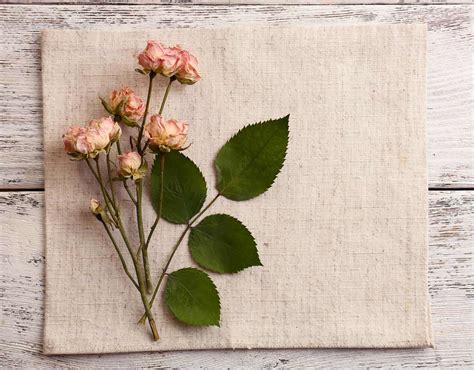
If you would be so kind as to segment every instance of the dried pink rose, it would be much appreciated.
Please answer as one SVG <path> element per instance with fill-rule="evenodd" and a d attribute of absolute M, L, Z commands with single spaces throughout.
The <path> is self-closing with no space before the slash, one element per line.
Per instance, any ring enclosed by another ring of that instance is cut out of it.
<path fill-rule="evenodd" d="M 182 50 L 180 46 L 167 47 L 157 41 L 149 40 L 146 47 L 143 52 L 139 54 L 138 59 L 139 64 L 143 67 L 145 71 L 152 71 L 158 74 L 168 77 L 174 76 L 182 66 L 182 62 L 180 56 Z"/>
<path fill-rule="evenodd" d="M 142 98 L 137 95 L 132 89 L 126 86 L 122 86 L 119 90 L 113 90 L 110 96 L 109 106 L 112 112 L 126 118 L 130 120 L 136 121 L 140 119 L 143 115 L 145 110 L 145 103 Z"/>
<path fill-rule="evenodd" d="M 197 60 L 193 55 L 186 51 L 182 51 L 181 55 L 182 65 L 177 74 L 176 75 L 177 80 L 182 83 L 191 85 L 195 83 L 201 79 L 201 78 L 197 69 L 197 64 L 198 64 Z"/>
<path fill-rule="evenodd" d="M 128 152 L 118 156 L 119 166 L 119 175 L 124 178 L 132 178 L 134 181 L 143 177 L 146 171 L 146 162 L 142 162 L 142 158 L 138 152 Z"/>
<path fill-rule="evenodd" d="M 72 157 L 76 159 L 82 159 L 88 156 L 93 156 L 90 154 L 95 153 L 96 146 L 102 148 L 102 144 L 109 141 L 105 135 L 100 135 L 95 129 L 93 133 L 88 127 L 83 127 L 73 126 L 63 135 L 63 139 L 65 151 Z"/>
<path fill-rule="evenodd" d="M 186 50 L 182 49 L 182 47 L 178 45 L 171 47 L 166 46 L 157 41 L 149 40 L 147 46 L 143 52 L 139 54 L 138 59 L 139 64 L 143 67 L 146 72 L 152 71 L 167 77 L 175 77 L 180 82 L 184 84 L 194 84 L 201 78 L 198 71 L 198 63 L 196 58 Z"/>
<path fill-rule="evenodd" d="M 96 127 L 88 127 L 85 136 L 84 140 L 93 148 L 87 152 L 88 157 L 95 158 L 99 153 L 104 152 L 106 147 L 110 144 L 110 140 L 109 136 L 107 132 Z"/>
<path fill-rule="evenodd" d="M 120 138 L 121 134 L 121 129 L 118 123 L 117 123 L 110 117 L 105 117 L 98 119 L 91 120 L 88 125 L 89 128 L 97 129 L 100 133 L 100 135 L 105 135 L 111 142 L 115 142 Z M 107 143 L 105 146 L 109 145 Z"/>
<path fill-rule="evenodd" d="M 81 155 L 80 154 L 84 155 L 94 148 L 92 146 L 86 139 L 87 128 L 78 126 L 74 126 L 69 128 L 63 136 L 64 148 L 67 153 L 72 155 L 75 154 Z"/>
<path fill-rule="evenodd" d="M 165 119 L 159 115 L 154 115 L 150 117 L 150 122 L 145 125 L 145 136 L 149 141 L 149 146 L 154 152 L 161 151 L 177 150 L 181 149 L 186 142 L 187 136 L 188 124 L 183 121 L 180 121 L 172 118 L 170 119 Z"/>
<path fill-rule="evenodd" d="M 88 125 L 84 127 L 73 126 L 63 135 L 63 139 L 65 151 L 72 157 L 76 159 L 82 159 L 87 157 L 94 158 L 101 152 L 104 152 L 109 145 L 119 139 L 121 132 L 120 126 L 110 117 L 105 117 L 100 119 L 90 121 Z"/>

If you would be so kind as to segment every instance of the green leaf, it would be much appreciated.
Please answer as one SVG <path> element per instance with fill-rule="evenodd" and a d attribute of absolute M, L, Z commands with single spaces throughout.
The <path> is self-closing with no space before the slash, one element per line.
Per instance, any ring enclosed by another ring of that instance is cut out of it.
<path fill-rule="evenodd" d="M 168 274 L 168 279 L 165 291 L 165 303 L 175 317 L 179 320 L 190 325 L 214 325 L 219 326 L 220 316 L 220 302 L 218 293 L 214 284 L 208 275 L 204 272 L 198 269 L 192 268 L 184 268 Z"/>
<path fill-rule="evenodd" d="M 215 163 L 217 174 L 217 190 L 224 196 L 229 199 L 238 201 L 251 199 L 261 194 L 270 188 L 281 169 L 285 159 L 289 136 L 288 116 L 282 118 L 249 125 L 243 128 L 224 145 L 216 156 Z"/>
<path fill-rule="evenodd" d="M 188 242 L 193 259 L 202 267 L 214 272 L 223 273 L 234 273 L 251 266 L 261 266 L 255 241 L 252 235 L 246 227 L 237 219 L 225 214 L 216 214 L 207 217 L 200 222 L 197 226 L 192 228 Z"/>
<path fill-rule="evenodd" d="M 159 211 L 161 174 L 161 162 L 160 157 L 164 155 L 163 192 L 163 203 L 161 216 L 166 220 L 173 223 L 182 224 L 187 224 L 193 216 L 197 214 L 201 208 L 206 198 L 207 189 L 205 180 L 199 169 L 188 157 L 177 151 L 172 151 L 168 153 L 161 153 L 156 155 L 151 175 L 151 187 L 152 203 L 157 213 Z"/>

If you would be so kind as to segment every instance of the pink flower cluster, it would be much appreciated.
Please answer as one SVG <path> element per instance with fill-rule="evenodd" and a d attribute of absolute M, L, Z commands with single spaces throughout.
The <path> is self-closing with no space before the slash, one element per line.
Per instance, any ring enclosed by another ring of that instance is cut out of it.
<path fill-rule="evenodd" d="M 143 127 L 137 122 L 144 117 L 147 103 L 127 85 L 120 88 L 111 92 L 108 101 L 101 99 L 105 108 L 112 116 L 90 121 L 87 125 L 70 127 L 63 137 L 65 151 L 74 159 L 96 158 L 101 152 L 108 152 L 113 142 L 119 141 L 122 131 L 119 125 L 115 120 L 128 126 L 135 127 L 139 130 L 138 139 L 130 136 L 130 143 L 135 139 L 135 145 L 138 151 L 134 151 L 133 144 L 131 146 L 132 151 L 118 156 L 118 173 L 123 178 L 131 178 L 135 180 L 142 177 L 146 168 L 146 163 L 143 159 L 144 153 L 141 148 L 149 147 L 153 152 L 166 152 L 172 150 L 182 150 L 187 140 L 188 123 L 172 118 L 166 119 L 161 115 L 152 115 Z M 197 60 L 193 55 L 179 46 L 168 47 L 157 41 L 149 40 L 143 52 L 139 54 L 138 59 L 139 63 L 147 73 L 153 72 L 169 78 L 175 79 L 184 84 L 194 84 L 201 78 L 198 71 Z M 147 142 L 146 144 L 136 142 L 142 138 L 142 132 Z M 165 93 L 164 104 L 167 95 Z"/>
<path fill-rule="evenodd" d="M 104 117 L 97 120 L 92 120 L 85 126 L 74 126 L 69 128 L 67 132 L 63 135 L 63 139 L 65 151 L 72 157 L 77 159 L 90 158 L 94 158 L 100 153 L 106 151 L 110 144 L 118 140 L 121 134 L 121 127 L 110 117 Z"/>
<path fill-rule="evenodd" d="M 149 40 L 147 46 L 143 52 L 139 54 L 138 59 L 139 64 L 143 67 L 146 72 L 152 71 L 155 73 L 160 74 L 166 77 L 175 77 L 180 83 L 192 85 L 201 79 L 198 70 L 198 63 L 196 58 L 191 54 L 178 45 L 171 47 L 166 46 L 157 41 Z"/>

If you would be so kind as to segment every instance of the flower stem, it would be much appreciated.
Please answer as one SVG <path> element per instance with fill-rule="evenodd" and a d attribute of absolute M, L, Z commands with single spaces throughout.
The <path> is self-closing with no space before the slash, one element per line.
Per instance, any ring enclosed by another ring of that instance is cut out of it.
<path fill-rule="evenodd" d="M 142 202 L 143 184 L 141 180 L 136 181 L 136 197 L 137 201 L 136 208 L 137 221 L 140 244 L 139 250 L 141 250 L 145 275 L 146 292 L 151 293 L 152 291 L 152 286 L 147 249 L 145 247 L 145 240 L 143 223 L 142 208 Z"/>
<path fill-rule="evenodd" d="M 147 298 L 146 283 L 143 276 L 143 273 L 129 241 L 122 222 L 120 217 L 118 217 L 117 225 L 124 241 L 128 251 L 133 263 L 138 282 L 138 287 L 140 294 L 145 310 L 145 315 L 148 319 L 150 327 L 153 337 L 155 341 L 159 339 L 158 333 L 153 315 L 151 311 L 151 306 Z"/>
<path fill-rule="evenodd" d="M 94 159 L 96 163 L 96 172 L 95 172 L 90 164 L 89 160 L 87 158 L 87 163 L 89 166 L 92 172 L 95 176 L 99 184 L 100 189 L 102 193 L 108 211 L 114 222 L 117 223 L 118 219 L 118 217 L 117 219 L 118 213 L 115 207 L 115 205 L 112 201 L 112 199 L 104 185 L 101 173 L 100 166 L 98 159 L 98 156 Z"/>
<path fill-rule="evenodd" d="M 147 298 L 146 285 L 142 271 L 139 268 L 137 259 L 134 259 L 135 268 L 136 268 L 140 291 L 141 298 L 145 309 L 145 314 L 148 319 L 150 327 L 154 340 L 157 341 L 159 337 L 155 322 L 154 317 L 151 311 L 151 306 Z"/>
<path fill-rule="evenodd" d="M 160 153 L 160 187 L 159 192 L 160 196 L 159 201 L 159 205 L 157 215 L 155 220 L 152 226 L 146 241 L 144 248 L 147 249 L 151 240 L 153 234 L 161 218 L 162 210 L 163 206 L 164 186 L 164 175 L 165 157 L 165 153 Z"/>
<path fill-rule="evenodd" d="M 131 200 L 135 206 L 137 205 L 137 201 L 133 195 L 127 183 L 127 181 L 125 178 L 123 181 L 123 185 L 129 196 Z"/>
<path fill-rule="evenodd" d="M 208 203 L 209 204 L 205 207 L 190 221 L 174 246 L 165 266 L 162 271 L 157 284 L 154 290 L 150 300 L 150 307 L 152 307 L 158 291 L 170 265 L 173 258 L 177 250 L 184 238 L 186 234 L 192 227 L 195 222 L 214 204 L 221 194 L 219 193 Z M 138 322 L 143 324 L 147 316 L 146 312 Z"/>
<path fill-rule="evenodd" d="M 124 258 L 112 233 L 108 227 L 105 222 L 101 221 L 101 222 L 105 229 L 117 253 L 122 264 L 124 270 L 126 274 L 129 278 L 135 287 L 140 291 L 139 285 L 137 283 L 129 271 L 128 267 Z"/>
<path fill-rule="evenodd" d="M 141 142 L 143 135 L 144 128 L 149 109 L 149 107 L 151 99 L 153 80 L 156 75 L 156 73 L 152 71 L 151 71 L 149 75 L 149 83 L 147 97 L 145 109 L 142 121 L 142 123 L 140 127 L 136 145 L 137 145 L 137 151 L 142 155 Z"/>
<path fill-rule="evenodd" d="M 173 77 L 170 78 L 169 82 L 165 91 L 165 93 L 160 107 L 159 112 L 158 114 L 161 115 L 163 111 L 170 89 L 172 83 L 175 79 L 174 75 Z"/>
<path fill-rule="evenodd" d="M 133 263 L 138 282 L 138 286 L 140 294 L 145 311 L 146 316 L 148 319 L 154 340 L 158 340 L 159 337 L 155 322 L 147 296 L 146 287 L 142 271 L 139 262 L 135 255 L 121 219 L 120 215 L 117 210 L 115 204 L 110 204 L 111 199 L 106 190 L 102 178 L 100 168 L 97 159 L 97 174 L 90 164 L 89 160 L 87 158 L 87 163 L 93 174 L 99 184 L 108 208 L 110 208 L 109 212 L 114 219 L 126 246 Z"/>
<path fill-rule="evenodd" d="M 86 162 L 90 170 L 99 184 L 100 186 L 100 180 L 98 175 L 93 168 L 91 164 L 89 159 L 87 158 L 86 157 Z M 105 191 L 105 196 L 109 201 L 111 200 L 111 196 L 108 193 L 106 189 L 104 189 Z M 101 189 L 102 192 L 102 187 L 100 187 Z"/>
<path fill-rule="evenodd" d="M 114 187 L 111 170 L 110 163 L 110 158 L 109 153 L 107 153 L 106 158 L 107 171 L 109 184 L 111 193 L 112 199 L 113 204 L 117 207 L 117 205 Z"/>
<path fill-rule="evenodd" d="M 161 166 L 161 179 L 160 200 L 159 211 L 152 226 L 148 236 L 146 242 L 142 248 L 147 249 L 150 242 L 153 234 L 158 224 L 161 217 L 162 208 L 163 200 L 163 185 L 164 163 L 164 159 L 165 153 L 160 153 L 161 157 L 160 156 Z M 176 79 L 173 75 L 170 79 L 160 106 L 159 113 L 161 115 L 163 111 L 170 89 L 172 82 Z M 143 152 L 147 148 L 148 142 L 144 145 Z M 141 251 L 141 246 L 138 251 L 137 256 Z"/>

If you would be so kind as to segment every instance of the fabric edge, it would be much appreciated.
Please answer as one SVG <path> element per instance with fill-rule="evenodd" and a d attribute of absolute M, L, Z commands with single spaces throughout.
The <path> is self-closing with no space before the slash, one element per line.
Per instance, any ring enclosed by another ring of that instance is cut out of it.
<path fill-rule="evenodd" d="M 434 348 L 433 344 L 428 340 L 416 344 L 400 345 L 389 345 L 391 344 L 376 346 L 342 346 L 338 345 L 330 346 L 290 346 L 282 347 L 278 346 L 274 347 L 226 347 L 185 349 L 185 350 L 178 348 L 172 348 L 164 350 L 149 347 L 145 349 L 141 349 L 137 350 L 133 349 L 125 349 L 112 352 L 104 351 L 86 351 L 82 352 L 58 351 L 44 349 L 43 354 L 48 356 L 63 355 L 98 355 L 124 353 L 140 353 L 149 352 L 162 353 L 180 351 L 222 351 L 226 350 L 239 351 L 266 350 L 286 350 L 290 349 L 295 350 L 368 350 L 394 350 L 398 349 L 402 350 L 417 349 L 423 349 Z"/>
<path fill-rule="evenodd" d="M 307 346 L 297 347 L 293 346 L 287 347 L 253 348 L 256 349 L 284 349 L 288 348 L 295 349 L 389 349 L 430 348 L 434 348 L 430 307 L 430 296 L 428 290 L 427 277 L 427 273 L 429 258 L 428 232 L 425 237 L 426 239 L 426 254 L 425 259 L 426 267 L 424 279 L 427 299 L 427 305 L 425 321 L 425 337 L 420 343 L 394 346 L 390 345 L 359 347 L 329 346 L 315 347 Z M 137 29 L 117 30 L 64 30 L 50 29 L 42 31 L 41 38 L 41 59 L 42 71 L 41 76 L 42 80 L 43 108 L 43 123 L 48 119 L 45 117 L 46 107 L 48 104 L 48 100 L 44 98 L 47 87 L 44 78 L 47 72 L 48 54 L 45 50 L 49 43 L 60 38 L 62 33 L 71 34 L 91 33 L 141 32 Z M 427 157 L 426 102 L 426 34 L 427 28 L 426 24 L 421 23 L 401 24 L 372 23 L 353 25 L 348 24 L 320 25 L 301 25 L 295 27 L 306 28 L 314 28 L 351 27 L 372 28 L 384 26 L 397 26 L 405 28 L 410 27 L 419 31 L 424 40 L 424 48 L 423 52 L 424 58 L 422 67 L 424 70 L 424 114 L 423 121 L 425 137 L 425 161 Z M 144 352 L 151 351 L 166 352 L 180 350 L 179 348 L 162 350 L 156 348 L 143 350 L 138 350 L 128 349 L 123 351 L 109 352 L 78 352 L 56 351 L 48 345 L 48 338 L 45 324 L 43 328 L 43 354 L 48 355 L 71 354 L 100 354 L 109 353 Z M 208 27 L 200 27 L 198 28 L 213 30 L 217 29 L 242 28 L 275 28 L 275 26 L 270 26 L 254 24 L 249 24 L 244 26 Z M 229 348 L 213 348 L 219 350 L 251 349 L 243 347 Z M 426 202 L 426 211 L 428 211 L 428 196 L 427 189 L 425 194 Z M 45 276 L 45 284 L 47 287 L 47 263 L 46 261 Z M 45 200 L 48 196 L 47 185 L 45 179 Z M 47 306 L 47 294 L 44 295 L 45 307 Z M 47 230 L 48 224 L 46 216 L 45 219 L 45 230 Z M 43 322 L 47 322 L 46 308 Z M 293 28 L 296 26 L 285 26 L 281 28 Z M 45 245 L 45 253 L 47 256 L 47 245 Z M 207 350 L 203 348 L 199 349 L 189 349 L 192 350 Z M 430 225 L 427 221 L 426 228 Z M 182 28 L 173 28 L 177 30 Z"/>
<path fill-rule="evenodd" d="M 428 28 L 426 24 L 421 24 L 418 31 L 420 33 L 423 40 L 423 60 L 421 61 L 423 70 L 423 95 L 422 93 L 423 101 L 423 117 L 424 145 L 425 167 L 425 209 L 426 221 L 425 244 L 425 264 L 424 279 L 426 302 L 427 307 L 425 313 L 426 315 L 425 320 L 427 348 L 435 348 L 435 345 L 433 331 L 431 309 L 431 297 L 429 293 L 429 284 L 428 280 L 429 266 L 429 254 L 430 250 L 429 245 L 429 199 L 428 160 L 428 143 L 427 120 L 427 34 Z"/>

